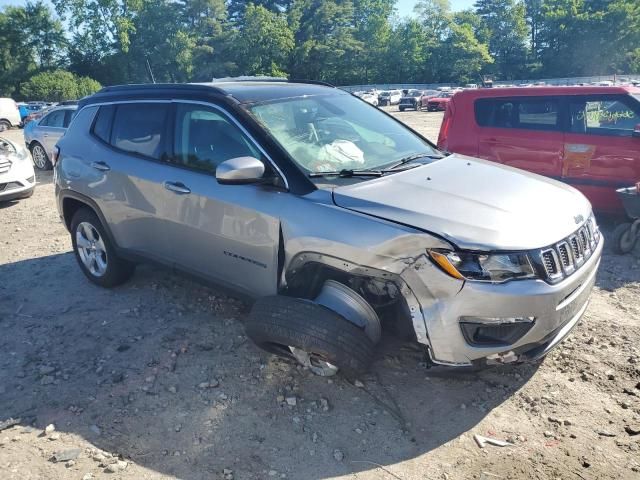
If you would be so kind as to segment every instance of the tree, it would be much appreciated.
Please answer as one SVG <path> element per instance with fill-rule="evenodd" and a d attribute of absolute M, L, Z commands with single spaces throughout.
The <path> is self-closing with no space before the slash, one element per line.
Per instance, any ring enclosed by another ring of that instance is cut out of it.
<path fill-rule="evenodd" d="M 53 18 L 52 13 L 42 2 L 32 3 L 28 1 L 24 7 L 7 7 L 0 15 L 0 95 L 10 95 L 17 90 L 18 85 L 39 69 L 54 68 L 63 62 L 66 51 L 66 40 L 62 32 L 61 22 Z"/>
<path fill-rule="evenodd" d="M 384 77 L 387 64 L 387 47 L 391 33 L 391 27 L 389 19 L 393 12 L 395 0 L 354 0 L 353 26 L 354 30 L 354 38 L 364 46 L 358 55 L 358 64 L 354 73 L 362 78 L 365 84 L 371 79 Z"/>
<path fill-rule="evenodd" d="M 354 15 L 353 3 L 349 0 L 295 0 L 290 12 L 290 23 L 295 32 L 295 47 L 292 56 L 290 70 L 293 77 L 328 81 L 337 84 L 348 84 L 359 78 L 356 73 L 359 56 L 363 49 L 363 44 L 354 37 L 353 19 Z"/>
<path fill-rule="evenodd" d="M 525 6 L 520 0 L 476 0 L 476 12 L 481 17 L 488 32 L 489 51 L 494 59 L 494 70 L 501 78 L 508 79 L 522 78 L 525 73 L 525 68 L 527 56 L 527 40 L 528 34 L 525 16 Z"/>
<path fill-rule="evenodd" d="M 440 81 L 459 83 L 477 83 L 481 72 L 494 62 L 490 55 L 486 44 L 480 42 L 476 37 L 472 25 L 468 23 L 462 23 L 452 22 L 449 26 L 446 37 L 438 47 L 433 56 L 439 58 L 441 67 L 438 73 Z"/>
<path fill-rule="evenodd" d="M 431 79 L 425 78 L 424 69 L 428 56 L 427 43 L 427 34 L 422 24 L 417 19 L 410 19 L 399 24 L 394 30 L 391 36 L 388 55 L 390 60 L 390 66 L 391 82 L 413 83 L 421 83 Z"/>
<path fill-rule="evenodd" d="M 235 41 L 235 48 L 237 52 L 240 74 L 250 75 L 286 76 L 287 63 L 290 54 L 294 47 L 294 40 L 293 33 L 289 27 L 286 16 L 269 10 L 262 6 L 257 6 L 250 3 L 246 8 L 243 21 Z"/>
<path fill-rule="evenodd" d="M 101 88 L 100 84 L 94 80 L 84 77 L 78 77 L 70 72 L 61 70 L 57 70 L 52 72 L 45 72 L 37 74 L 32 77 L 27 81 L 20 85 L 20 93 L 23 98 L 28 99 L 59 102 L 59 101 L 72 100 L 94 93 Z"/>

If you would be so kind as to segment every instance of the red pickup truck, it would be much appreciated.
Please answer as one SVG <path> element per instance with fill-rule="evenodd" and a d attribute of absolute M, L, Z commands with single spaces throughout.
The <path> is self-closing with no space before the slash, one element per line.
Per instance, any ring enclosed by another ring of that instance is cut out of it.
<path fill-rule="evenodd" d="M 448 103 L 438 139 L 438 146 L 443 150 L 479 157 L 561 180 L 580 190 L 591 202 L 596 211 L 623 216 L 624 210 L 614 190 L 632 185 L 640 180 L 640 88 L 622 86 L 608 87 L 567 87 L 500 88 L 469 90 L 456 93 Z"/>

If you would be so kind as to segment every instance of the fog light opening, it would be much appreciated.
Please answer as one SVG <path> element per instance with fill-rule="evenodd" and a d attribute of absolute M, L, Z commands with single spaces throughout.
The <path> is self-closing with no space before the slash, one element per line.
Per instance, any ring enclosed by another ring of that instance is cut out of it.
<path fill-rule="evenodd" d="M 468 344 L 473 346 L 494 347 L 499 347 L 512 345 L 519 340 L 532 328 L 535 323 L 535 317 L 460 317 L 460 326 L 464 337 Z"/>

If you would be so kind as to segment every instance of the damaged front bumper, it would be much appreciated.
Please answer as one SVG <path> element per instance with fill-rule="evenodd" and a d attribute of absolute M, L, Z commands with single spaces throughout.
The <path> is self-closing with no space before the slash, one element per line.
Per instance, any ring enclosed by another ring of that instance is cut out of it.
<path fill-rule="evenodd" d="M 594 253 L 580 269 L 562 282 L 552 285 L 540 280 L 523 280 L 497 284 L 477 282 L 458 282 L 457 291 L 451 278 L 428 267 L 426 263 L 419 268 L 413 269 L 414 276 L 422 277 L 419 283 L 417 278 L 407 279 L 412 292 L 416 297 L 426 328 L 426 336 L 417 335 L 418 341 L 427 346 L 432 361 L 437 364 L 456 366 L 484 365 L 536 360 L 544 356 L 564 339 L 577 324 L 587 308 L 591 291 L 594 285 L 603 247 L 602 238 Z M 436 284 L 435 291 L 424 286 Z M 434 276 L 440 276 L 434 283 Z"/>

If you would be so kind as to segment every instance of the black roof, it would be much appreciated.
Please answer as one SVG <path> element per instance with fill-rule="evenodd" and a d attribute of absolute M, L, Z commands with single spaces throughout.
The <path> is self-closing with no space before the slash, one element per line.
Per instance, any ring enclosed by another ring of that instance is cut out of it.
<path fill-rule="evenodd" d="M 345 91 L 321 82 L 275 81 L 226 81 L 206 83 L 178 84 L 137 84 L 106 87 L 95 94 L 82 100 L 83 105 L 97 103 L 102 101 L 119 99 L 160 97 L 165 98 L 180 97 L 196 98 L 202 96 L 226 97 L 240 103 L 252 103 L 296 97 L 332 94 L 340 94 L 349 95 Z"/>

